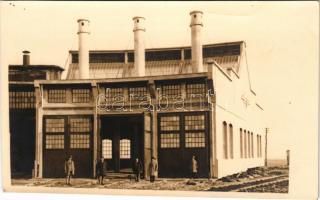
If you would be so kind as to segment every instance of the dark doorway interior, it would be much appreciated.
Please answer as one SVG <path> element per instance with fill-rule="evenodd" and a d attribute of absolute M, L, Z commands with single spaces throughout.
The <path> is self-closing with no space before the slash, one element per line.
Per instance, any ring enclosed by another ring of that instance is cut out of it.
<path fill-rule="evenodd" d="M 10 144 L 11 164 L 11 174 L 13 178 L 31 178 L 35 154 L 35 109 L 26 109 L 24 110 L 10 110 L 10 140 L 11 146 Z"/>
<path fill-rule="evenodd" d="M 139 158 L 143 164 L 144 155 L 143 146 L 144 148 L 143 139 L 143 115 L 127 115 L 125 116 L 101 116 L 101 127 L 100 131 L 101 147 L 101 155 L 107 160 L 108 171 L 121 172 L 127 172 L 131 173 L 132 164 L 135 158 Z"/>

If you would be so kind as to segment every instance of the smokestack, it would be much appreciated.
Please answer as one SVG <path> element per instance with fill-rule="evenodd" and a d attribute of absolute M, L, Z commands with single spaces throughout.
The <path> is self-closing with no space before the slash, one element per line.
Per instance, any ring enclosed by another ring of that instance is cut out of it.
<path fill-rule="evenodd" d="M 23 52 L 23 64 L 24 66 L 29 65 L 30 65 L 30 54 L 29 56 L 30 52 L 26 50 L 24 51 Z"/>
<path fill-rule="evenodd" d="M 89 73 L 89 50 L 88 41 L 90 32 L 89 29 L 89 20 L 85 19 L 80 19 L 76 22 L 78 22 L 78 45 L 78 49 L 79 71 L 79 78 L 82 79 L 88 79 L 90 78 Z"/>
<path fill-rule="evenodd" d="M 145 31 L 144 24 L 145 18 L 143 17 L 135 17 L 133 18 L 134 24 L 134 30 L 133 28 L 134 36 L 134 70 L 137 76 L 145 76 L 145 42 L 144 37 Z"/>
<path fill-rule="evenodd" d="M 190 11 L 191 21 L 190 25 L 191 31 L 191 42 L 192 62 L 192 71 L 195 72 L 203 72 L 203 57 L 202 50 L 203 52 L 202 45 L 202 29 L 203 25 L 202 22 L 202 18 L 203 12 L 201 11 L 192 11 L 191 13 Z"/>

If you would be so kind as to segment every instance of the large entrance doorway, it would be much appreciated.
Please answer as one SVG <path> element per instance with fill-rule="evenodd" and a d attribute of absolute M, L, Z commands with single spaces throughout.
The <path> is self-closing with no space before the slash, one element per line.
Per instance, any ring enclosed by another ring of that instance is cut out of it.
<path fill-rule="evenodd" d="M 135 158 L 139 158 L 142 164 L 144 161 L 144 132 L 143 115 L 128 115 L 124 116 L 101 116 L 100 137 L 101 140 L 100 145 L 101 151 L 101 155 L 107 161 L 108 171 L 121 172 L 132 172 L 132 164 Z"/>

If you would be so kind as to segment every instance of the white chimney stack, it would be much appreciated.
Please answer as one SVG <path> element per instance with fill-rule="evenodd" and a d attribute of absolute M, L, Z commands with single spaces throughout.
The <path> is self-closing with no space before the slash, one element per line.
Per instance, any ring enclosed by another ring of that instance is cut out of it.
<path fill-rule="evenodd" d="M 80 19 L 76 22 L 78 22 L 78 38 L 79 36 L 78 43 L 78 53 L 79 73 L 79 78 L 82 79 L 88 79 L 90 78 L 89 73 L 89 50 L 88 41 L 90 32 L 89 29 L 89 20 L 85 19 Z"/>
<path fill-rule="evenodd" d="M 192 63 L 192 71 L 195 72 L 203 72 L 203 58 L 202 35 L 202 29 L 203 25 L 202 22 L 202 18 L 203 12 L 199 11 L 192 11 L 191 13 L 190 11 L 191 21 L 190 25 L 191 31 L 191 43 Z"/>
<path fill-rule="evenodd" d="M 145 76 L 145 35 L 144 37 L 145 31 L 144 24 L 145 18 L 143 17 L 135 17 L 133 18 L 134 24 L 134 30 L 133 28 L 134 36 L 134 71 L 136 74 L 134 75 L 141 76 Z"/>

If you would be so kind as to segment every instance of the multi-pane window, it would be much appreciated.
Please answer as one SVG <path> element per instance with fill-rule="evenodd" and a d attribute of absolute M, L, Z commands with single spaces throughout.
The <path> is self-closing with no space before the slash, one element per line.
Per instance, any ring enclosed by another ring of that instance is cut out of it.
<path fill-rule="evenodd" d="M 85 149 L 90 148 L 90 135 L 88 134 L 71 134 L 70 137 L 70 147 L 72 148 L 76 148 Z"/>
<path fill-rule="evenodd" d="M 46 123 L 45 124 L 46 128 L 46 132 L 48 133 L 63 132 L 65 131 L 65 123 L 64 118 L 55 118 L 49 119 L 50 118 L 46 119 Z"/>
<path fill-rule="evenodd" d="M 108 159 L 112 159 L 112 140 L 108 139 L 104 139 L 103 141 L 102 139 L 102 154 L 103 158 Z"/>
<path fill-rule="evenodd" d="M 131 147 L 130 140 L 128 139 L 121 139 L 120 142 L 120 159 L 130 159 L 131 157 Z"/>
<path fill-rule="evenodd" d="M 198 132 L 194 133 L 190 132 L 185 134 L 186 146 L 188 148 L 205 147 L 205 133 L 203 132 Z"/>
<path fill-rule="evenodd" d="M 132 103 L 137 103 L 143 101 L 147 101 L 149 96 L 149 94 L 147 90 L 147 87 L 131 87 L 133 88 L 129 88 L 129 92 L 130 100 Z"/>
<path fill-rule="evenodd" d="M 203 115 L 188 115 L 190 116 L 185 116 L 185 141 L 185 146 L 188 148 L 194 148 L 205 147 L 205 116 Z"/>
<path fill-rule="evenodd" d="M 91 98 L 91 93 L 90 89 L 72 89 L 72 102 L 75 103 L 86 103 L 90 102 Z"/>
<path fill-rule="evenodd" d="M 14 92 L 9 92 L 9 104 L 10 108 L 18 109 L 22 109 L 35 108 L 35 93 L 32 91 L 12 91 Z"/>
<path fill-rule="evenodd" d="M 185 130 L 204 130 L 205 128 L 205 116 L 203 115 L 192 115 L 190 116 L 185 116 Z"/>
<path fill-rule="evenodd" d="M 160 118 L 162 119 L 161 120 L 160 125 L 161 131 L 178 131 L 180 130 L 179 123 L 179 116 L 164 116 Z"/>
<path fill-rule="evenodd" d="M 163 148 L 179 148 L 180 146 L 180 140 L 179 133 L 161 133 L 160 138 L 160 147 Z"/>
<path fill-rule="evenodd" d="M 45 138 L 46 138 L 45 143 L 46 141 L 45 145 L 46 149 L 64 149 L 64 135 L 46 135 Z"/>
<path fill-rule="evenodd" d="M 85 117 L 83 118 L 70 118 L 70 131 L 73 132 L 90 132 L 90 118 L 85 118 Z"/>
<path fill-rule="evenodd" d="M 107 102 L 110 103 L 117 101 L 119 99 L 123 99 L 124 97 L 124 88 L 106 88 L 105 95 L 106 93 L 105 97 Z"/>
<path fill-rule="evenodd" d="M 51 103 L 65 103 L 66 101 L 66 89 L 49 89 L 48 92 L 48 102 Z"/>
<path fill-rule="evenodd" d="M 206 97 L 206 85 L 203 83 L 194 83 L 192 84 L 187 84 L 186 87 L 186 92 L 187 98 L 193 99 L 197 99 L 202 100 Z"/>
<path fill-rule="evenodd" d="M 161 88 L 161 93 L 162 101 L 167 101 L 165 100 L 171 101 L 177 98 L 181 97 L 181 85 L 179 84 L 175 85 L 162 85 Z"/>

